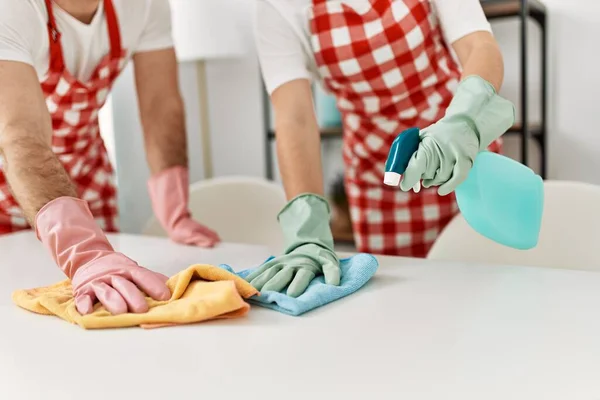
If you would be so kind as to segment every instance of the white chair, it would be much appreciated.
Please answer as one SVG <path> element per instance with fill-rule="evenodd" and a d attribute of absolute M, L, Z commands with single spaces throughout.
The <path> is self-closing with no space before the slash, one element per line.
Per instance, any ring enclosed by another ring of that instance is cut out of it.
<path fill-rule="evenodd" d="M 426 258 L 434 260 L 478 262 L 489 264 L 520 265 L 600 271 L 600 186 L 576 182 L 558 181 L 544 181 L 545 196 L 541 230 L 538 245 L 532 250 L 518 250 L 500 245 L 478 234 L 469 226 L 461 215 L 457 215 L 448 225 L 440 235 Z"/>
<path fill-rule="evenodd" d="M 194 218 L 217 232 L 223 241 L 233 243 L 241 243 L 267 246 L 271 250 L 279 252 L 283 251 L 283 237 L 277 221 L 277 215 L 287 202 L 282 186 L 262 179 L 247 177 L 223 177 L 199 182 L 191 185 L 189 207 Z M 154 216 L 148 223 L 143 231 L 145 235 L 160 236 L 167 236 Z"/>

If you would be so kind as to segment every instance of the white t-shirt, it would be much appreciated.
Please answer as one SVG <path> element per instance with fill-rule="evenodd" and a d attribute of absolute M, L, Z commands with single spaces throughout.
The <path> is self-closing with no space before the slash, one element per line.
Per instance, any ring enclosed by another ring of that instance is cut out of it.
<path fill-rule="evenodd" d="M 9 61 L 19 61 L 34 66 L 41 81 L 47 73 L 49 64 L 49 40 L 47 26 L 48 16 L 44 0 L 0 0 L 0 60 Z M 84 82 L 89 79 L 99 63 L 110 51 L 110 43 L 102 0 L 91 24 L 85 24 L 73 17 L 53 2 L 53 10 L 58 28 L 62 35 L 61 40 L 66 67 L 73 76 Z M 168 0 L 112 0 L 119 23 L 122 46 L 128 52 L 128 56 L 141 52 L 171 48 L 173 44 L 171 33 L 171 18 Z"/>
<path fill-rule="evenodd" d="M 280 86 L 295 79 L 319 79 L 313 53 L 310 44 L 310 30 L 308 16 L 308 12 L 312 4 L 312 0 L 257 0 L 256 41 L 263 75 L 268 92 L 271 93 Z M 486 31 L 491 33 L 491 27 L 485 16 L 479 0 L 423 0 L 432 2 L 432 8 L 441 26 L 445 41 L 450 44 L 471 33 L 479 31 Z M 355 7 L 371 0 L 334 0 Z"/>

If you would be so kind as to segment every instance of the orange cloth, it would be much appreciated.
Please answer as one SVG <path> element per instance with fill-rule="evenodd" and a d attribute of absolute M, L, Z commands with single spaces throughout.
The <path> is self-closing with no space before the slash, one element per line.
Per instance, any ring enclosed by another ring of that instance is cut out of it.
<path fill-rule="evenodd" d="M 69 279 L 50 286 L 27 290 L 19 290 L 13 293 L 12 300 L 20 307 L 38 314 L 57 316 L 68 322 L 76 324 L 85 329 L 120 328 L 138 326 L 146 329 L 183 324 L 190 324 L 214 319 L 237 318 L 246 315 L 251 306 L 243 300 L 259 293 L 256 289 L 244 280 L 229 272 L 211 265 L 193 265 L 170 278 L 167 283 L 172 295 L 169 301 L 156 301 L 147 296 L 149 311 L 142 314 L 129 313 L 117 315 L 112 315 L 102 306 L 98 304 L 94 312 L 88 315 L 82 315 L 77 312 Z"/>

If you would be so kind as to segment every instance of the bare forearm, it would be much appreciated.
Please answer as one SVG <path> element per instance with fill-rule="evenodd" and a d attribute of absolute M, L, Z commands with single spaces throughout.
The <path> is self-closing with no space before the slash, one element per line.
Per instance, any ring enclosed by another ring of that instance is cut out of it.
<path fill-rule="evenodd" d="M 467 35 L 453 43 L 452 45 L 460 61 L 463 72 L 462 74 L 463 78 L 471 75 L 475 75 L 479 76 L 493 85 L 498 92 L 503 84 L 504 68 L 502 53 L 495 39 L 491 33 L 483 31 L 479 31 Z"/>
<path fill-rule="evenodd" d="M 303 193 L 311 193 L 323 195 L 324 190 L 323 185 L 323 180 L 321 156 L 319 130 L 316 123 L 300 124 L 284 124 L 277 127 L 277 150 L 279 167 L 287 197 L 291 199 L 296 196 Z"/>
<path fill-rule="evenodd" d="M 50 115 L 46 106 L 35 71 L 31 66 L 15 62 L 0 62 L 0 132 L 0 155 L 3 160 L 3 170 L 15 198 L 19 204 L 31 226 L 35 226 L 35 219 L 39 210 L 50 201 L 63 196 L 77 197 L 76 189 L 62 165 L 51 149 L 52 128 Z"/>
<path fill-rule="evenodd" d="M 24 214 L 31 226 L 35 226 L 35 218 L 39 210 L 47 203 L 57 198 L 65 196 L 77 197 L 77 193 L 74 185 L 58 159 L 45 141 L 18 132 L 19 128 L 12 128 L 14 132 L 2 132 L 5 137 L 22 138 L 3 141 L 0 147 L 0 153 L 4 162 L 3 167 L 8 183 L 15 198 L 23 210 Z M 7 130 L 11 130 L 10 126 Z"/>
<path fill-rule="evenodd" d="M 500 50 L 495 42 L 481 42 L 473 47 L 463 67 L 463 77 L 471 75 L 477 75 L 491 83 L 498 92 L 502 85 L 504 73 L 503 59 Z"/>
<path fill-rule="evenodd" d="M 152 174 L 157 173 L 174 166 L 187 166 L 187 141 L 185 125 L 185 117 L 183 109 L 183 103 L 179 100 L 172 100 L 155 107 L 155 112 L 149 111 L 146 117 L 142 117 L 145 136 L 145 146 L 148 164 Z"/>
<path fill-rule="evenodd" d="M 145 146 L 147 159 L 152 175 L 175 166 L 187 166 L 187 150 L 184 106 L 179 89 L 177 63 L 174 48 L 155 51 L 138 53 L 134 55 L 135 77 L 141 116 L 144 132 Z"/>
<path fill-rule="evenodd" d="M 310 84 L 308 80 L 301 79 L 287 83 L 274 91 L 271 97 L 275 113 L 278 162 L 286 194 L 289 200 L 303 193 L 310 193 L 324 195 L 319 128 L 315 117 Z"/>

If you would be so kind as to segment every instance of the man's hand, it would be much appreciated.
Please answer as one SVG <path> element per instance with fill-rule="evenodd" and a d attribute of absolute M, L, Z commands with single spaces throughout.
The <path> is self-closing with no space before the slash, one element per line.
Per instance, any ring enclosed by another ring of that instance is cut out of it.
<path fill-rule="evenodd" d="M 62 197 L 52 201 L 42 208 L 38 214 L 36 222 L 36 232 L 39 238 L 50 251 L 56 263 L 71 280 L 77 309 L 82 314 L 90 314 L 97 300 L 112 314 L 120 314 L 128 312 L 143 313 L 149 309 L 143 293 L 159 301 L 169 300 L 171 293 L 166 285 L 167 277 L 144 268 L 121 253 L 115 252 L 104 234 L 95 222 L 86 202 L 79 199 L 68 197 Z"/>

